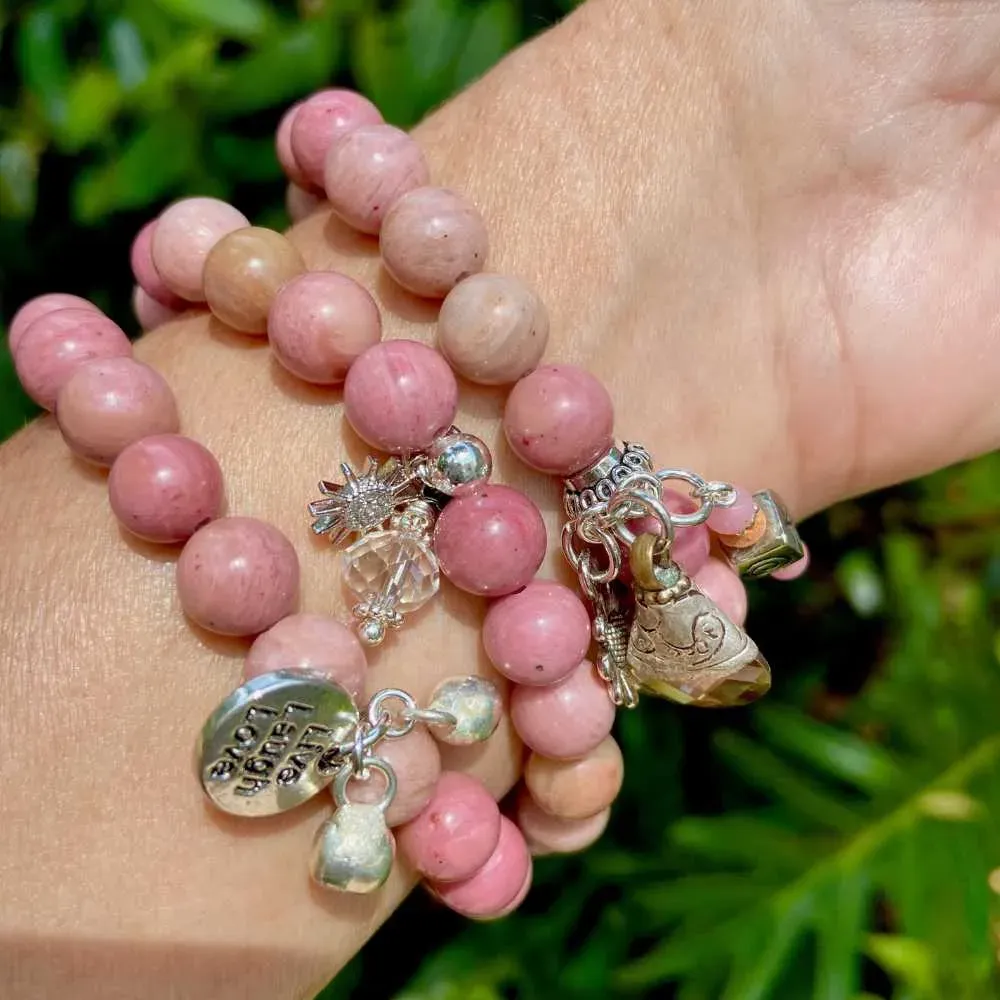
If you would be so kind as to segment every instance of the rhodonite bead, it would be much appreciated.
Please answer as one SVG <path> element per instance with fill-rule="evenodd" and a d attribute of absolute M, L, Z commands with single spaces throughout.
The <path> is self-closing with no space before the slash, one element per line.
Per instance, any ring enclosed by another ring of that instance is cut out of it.
<path fill-rule="evenodd" d="M 515 686 L 511 694 L 510 707 L 511 719 L 516 730 L 526 745 L 540 755 L 560 760 L 582 757 L 597 747 L 610 733 L 614 720 L 615 708 L 605 683 L 598 675 L 592 663 L 585 660 L 574 671 L 557 683 L 543 687 Z"/>
<path fill-rule="evenodd" d="M 716 506 L 710 514 L 706 522 L 709 528 L 718 533 L 726 535 L 737 535 L 744 531 L 753 521 L 756 514 L 756 508 L 752 493 L 737 486 L 735 503 L 728 507 Z"/>
<path fill-rule="evenodd" d="M 442 882 L 466 879 L 486 864 L 496 848 L 500 834 L 501 817 L 495 801 L 480 781 L 463 773 L 447 771 L 442 773 L 430 801 L 416 817 L 397 831 L 398 848 L 410 866 L 426 877 Z"/>
<path fill-rule="evenodd" d="M 732 622 L 738 625 L 744 625 L 748 610 L 748 598 L 745 586 L 736 572 L 720 559 L 710 558 L 692 577 L 693 581 L 704 594 L 717 605 Z"/>
<path fill-rule="evenodd" d="M 161 375 L 153 369 L 127 356 L 90 361 L 74 372 L 59 392 L 56 405 L 57 422 L 68 445 L 80 457 L 101 465 L 110 465 L 123 449 L 132 442 L 151 435 L 174 433 L 179 429 L 179 417 L 173 392 Z"/>
<path fill-rule="evenodd" d="M 267 331 L 268 313 L 276 295 L 282 286 L 305 270 L 305 263 L 300 253 L 284 236 L 272 230 L 260 227 L 247 227 L 229 233 L 217 242 L 205 260 L 203 280 L 206 300 L 214 315 L 233 329 L 250 334 L 262 334 Z"/>
<path fill-rule="evenodd" d="M 417 727 L 403 737 L 382 741 L 375 752 L 394 769 L 397 780 L 397 793 L 385 814 L 386 823 L 391 827 L 397 827 L 414 819 L 430 802 L 441 774 L 440 752 L 434 740 L 423 727 Z M 376 803 L 385 790 L 384 780 L 380 780 L 379 772 L 372 769 L 372 778 L 366 782 L 356 780 L 351 785 L 350 798 L 353 803 Z"/>
<path fill-rule="evenodd" d="M 153 266 L 169 290 L 184 299 L 193 302 L 204 302 L 206 298 L 203 277 L 206 258 L 217 242 L 226 234 L 250 225 L 246 217 L 232 206 L 218 199 L 206 197 L 197 197 L 180 200 L 167 207 L 159 217 L 153 233 L 151 247 Z"/>
<path fill-rule="evenodd" d="M 132 272 L 136 282 L 147 295 L 166 308 L 177 311 L 185 306 L 184 300 L 172 292 L 166 285 L 156 269 L 152 257 L 152 241 L 157 222 L 155 219 L 148 222 L 140 229 L 131 246 L 130 261 Z"/>
<path fill-rule="evenodd" d="M 244 666 L 244 678 L 248 680 L 261 674 L 284 669 L 307 670 L 322 673 L 332 678 L 356 699 L 360 698 L 364 688 L 367 663 L 363 648 L 353 631 L 337 620 L 323 615 L 302 613 L 289 615 L 258 636 L 248 651 Z"/>
<path fill-rule="evenodd" d="M 177 588 L 183 610 L 197 624 L 213 632 L 225 635 L 246 636 L 259 634 L 293 612 L 298 599 L 299 563 L 293 546 L 277 528 L 260 520 L 244 517 L 226 517 L 210 522 L 194 534 L 185 545 L 177 564 Z"/>
<path fill-rule="evenodd" d="M 140 327 L 144 332 L 150 331 L 178 317 L 181 313 L 165 306 L 148 295 L 141 286 L 136 285 L 133 290 L 132 301 L 133 312 Z"/>
<path fill-rule="evenodd" d="M 421 451 L 429 447 L 436 437 L 450 426 L 457 410 L 458 388 L 454 374 L 439 353 L 426 345 L 414 341 L 394 340 L 377 344 L 363 353 L 351 366 L 345 382 L 344 395 L 345 414 L 353 429 L 363 440 L 381 450 L 393 454 Z"/>
<path fill-rule="evenodd" d="M 435 526 L 434 547 L 442 571 L 454 585 L 471 593 L 494 597 L 507 595 L 525 586 L 532 580 L 545 555 L 546 535 L 544 523 L 536 506 L 527 496 L 512 488 L 492 484 L 452 500 L 444 509 Z"/>
<path fill-rule="evenodd" d="M 385 215 L 380 232 L 380 245 L 383 263 L 391 275 L 401 286 L 417 295 L 442 299 L 459 281 L 482 270 L 488 256 L 488 236 L 482 217 L 474 206 L 455 192 L 438 187 L 420 187 L 399 198 Z"/>
<path fill-rule="evenodd" d="M 537 856 L 581 851 L 591 846 L 602 835 L 608 824 L 611 812 L 610 807 L 584 819 L 565 819 L 553 816 L 543 810 L 525 789 L 519 795 L 517 803 L 517 821 L 533 855 Z"/>
<path fill-rule="evenodd" d="M 110 505 L 122 526 L 140 538 L 161 543 L 171 543 L 185 540 L 204 524 L 219 515 L 223 501 L 223 481 L 221 469 L 211 452 L 192 439 L 174 433 L 141 438 L 124 448 L 113 464 L 108 482 Z"/>
<path fill-rule="evenodd" d="M 384 120 L 375 105 L 359 94 L 344 89 L 328 89 L 316 93 L 301 103 L 292 117 L 289 136 L 292 155 L 302 176 L 310 184 L 321 190 L 324 183 L 324 169 L 326 157 L 333 143 L 344 134 L 357 127 L 380 123 Z"/>
<path fill-rule="evenodd" d="M 513 904 L 526 893 L 525 885 L 529 883 L 532 865 L 530 853 L 522 833 L 510 819 L 501 816 L 499 835 L 495 848 L 486 862 L 472 875 L 460 881 L 430 885 L 431 890 L 438 899 L 453 910 L 469 918 L 484 920 L 502 916 L 509 912 Z"/>
<path fill-rule="evenodd" d="M 582 369 L 573 366 L 559 365 L 539 368 L 523 378 L 515 385 L 508 398 L 504 415 L 504 429 L 508 442 L 521 460 L 533 468 L 553 475 L 567 476 L 586 467 L 608 451 L 613 443 L 613 405 L 607 390 L 597 378 Z"/>
<path fill-rule="evenodd" d="M 267 322 L 267 329 L 272 349 L 279 362 L 294 375 L 311 383 L 332 385 L 342 383 L 355 359 L 381 340 L 381 317 L 374 299 L 359 283 L 341 273 L 317 271 L 295 276 L 279 290 L 272 303 Z"/>
<path fill-rule="evenodd" d="M 498 600 L 491 606 L 484 621 L 483 638 L 487 656 L 498 671 L 518 684 L 545 685 L 559 680 L 576 668 L 585 657 L 591 641 L 591 625 L 587 609 L 573 591 L 553 581 L 535 580 L 520 591 Z"/>
<path fill-rule="evenodd" d="M 338 138 L 329 149 L 325 161 L 324 178 L 326 194 L 332 208 L 347 224 L 362 232 L 374 234 L 379 232 L 385 213 L 398 198 L 409 191 L 428 184 L 429 168 L 418 143 L 402 130 L 388 124 L 375 124 L 357 127 Z"/>
<path fill-rule="evenodd" d="M 541 300 L 526 284 L 514 277 L 490 273 L 479 273 L 460 281 L 447 295 L 442 304 L 438 320 L 438 345 L 456 371 L 471 381 L 489 385 L 514 383 L 534 369 L 544 354 L 549 332 L 549 322 L 547 312 Z"/>
<path fill-rule="evenodd" d="M 15 355 L 23 334 L 34 321 L 42 316 L 55 311 L 68 308 L 82 308 L 100 312 L 96 306 L 88 300 L 76 295 L 65 293 L 47 293 L 28 300 L 16 312 L 9 323 L 8 342 L 11 354 Z"/>
<path fill-rule="evenodd" d="M 581 758 L 567 761 L 556 760 L 534 753 L 529 757 L 525 771 L 525 783 L 532 796 L 542 809 L 555 816 L 565 819 L 582 819 L 604 811 L 615 800 L 622 785 L 624 766 L 621 752 L 613 737 L 607 736 L 598 746 Z"/>
<path fill-rule="evenodd" d="M 293 185 L 306 194 L 311 194 L 311 186 L 296 160 L 292 149 L 291 136 L 292 126 L 295 116 L 304 101 L 298 101 L 287 109 L 280 121 L 275 136 L 275 151 L 283 171 Z"/>
<path fill-rule="evenodd" d="M 94 308 L 66 308 L 43 314 L 36 319 L 20 337 L 14 358 L 17 375 L 29 396 L 45 409 L 53 409 L 60 391 L 75 371 L 85 363 L 99 359 L 131 356 L 132 348 L 127 336 L 112 320 Z"/>

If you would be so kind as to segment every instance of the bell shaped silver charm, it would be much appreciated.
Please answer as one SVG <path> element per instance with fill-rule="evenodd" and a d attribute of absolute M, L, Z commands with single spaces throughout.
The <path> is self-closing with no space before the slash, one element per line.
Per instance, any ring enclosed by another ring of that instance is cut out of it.
<path fill-rule="evenodd" d="M 751 638 L 713 603 L 669 557 L 669 542 L 659 534 L 638 535 L 629 552 L 635 599 L 635 611 L 626 654 L 627 669 L 643 691 L 684 704 L 700 707 L 727 707 L 750 703 L 765 694 L 770 686 L 770 668 Z"/>
<path fill-rule="evenodd" d="M 377 758 L 368 758 L 365 767 L 382 771 L 388 787 L 379 803 L 351 803 L 346 796 L 346 787 L 355 773 L 348 764 L 338 774 L 334 784 L 334 798 L 337 804 L 336 812 L 320 827 L 314 840 L 310 862 L 310 872 L 313 879 L 320 887 L 358 894 L 367 894 L 382 886 L 391 872 L 395 856 L 395 840 L 385 820 L 385 811 L 395 795 L 396 781 L 394 773 L 387 763 Z"/>

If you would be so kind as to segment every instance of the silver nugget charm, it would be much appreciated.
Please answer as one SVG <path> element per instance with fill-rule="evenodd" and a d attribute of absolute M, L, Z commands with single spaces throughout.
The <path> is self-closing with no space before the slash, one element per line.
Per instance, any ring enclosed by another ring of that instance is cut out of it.
<path fill-rule="evenodd" d="M 348 738 L 358 726 L 359 713 L 349 694 L 325 675 L 304 671 L 277 671 L 257 676 L 230 693 L 209 717 L 201 732 L 197 750 L 202 788 L 215 805 L 226 812 L 246 816 L 265 816 L 284 812 L 304 802 L 326 787 L 334 777 L 318 767 L 322 755 Z"/>
<path fill-rule="evenodd" d="M 669 545 L 661 535 L 645 534 L 637 537 L 630 551 L 630 565 L 633 576 L 636 606 L 626 657 L 629 670 L 643 690 L 680 703 L 700 707 L 727 707 L 749 703 L 764 695 L 770 687 L 770 668 L 747 633 L 731 621 L 669 558 Z"/>
<path fill-rule="evenodd" d="M 757 517 L 764 522 L 758 529 L 762 533 L 748 544 L 742 544 L 738 535 L 734 538 L 720 537 L 721 548 L 731 566 L 744 577 L 755 578 L 764 577 L 803 558 L 804 548 L 797 529 L 780 497 L 772 491 L 763 491 L 753 494 L 758 511 Z M 755 533 L 752 526 L 743 534 L 752 540 Z"/>

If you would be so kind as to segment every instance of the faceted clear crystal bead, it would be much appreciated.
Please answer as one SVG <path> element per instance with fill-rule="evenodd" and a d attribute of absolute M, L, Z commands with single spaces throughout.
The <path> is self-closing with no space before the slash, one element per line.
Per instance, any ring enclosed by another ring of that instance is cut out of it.
<path fill-rule="evenodd" d="M 429 544 L 415 535 L 393 531 L 368 533 L 343 552 L 344 583 L 353 593 L 363 600 L 370 600 L 380 596 L 388 598 L 387 603 L 403 614 L 414 612 L 435 595 L 439 587 L 439 575 L 438 564 Z"/>

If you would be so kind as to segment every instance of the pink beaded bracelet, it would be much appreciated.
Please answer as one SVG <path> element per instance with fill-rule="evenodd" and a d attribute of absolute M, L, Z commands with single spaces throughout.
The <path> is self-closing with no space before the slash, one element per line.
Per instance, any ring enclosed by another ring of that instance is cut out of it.
<path fill-rule="evenodd" d="M 313 531 L 342 544 L 344 580 L 355 595 L 356 634 L 330 617 L 297 614 L 298 561 L 291 543 L 271 525 L 250 518 L 220 517 L 224 494 L 219 464 L 200 444 L 179 435 L 176 402 L 161 376 L 133 359 L 126 334 L 83 299 L 55 294 L 26 303 L 10 326 L 11 351 L 26 391 L 55 414 L 69 447 L 86 460 L 109 466 L 111 507 L 125 528 L 151 541 L 186 542 L 178 563 L 178 590 L 187 616 L 212 632 L 258 636 L 246 657 L 245 682 L 208 718 L 200 742 L 202 784 L 211 801 L 226 811 L 252 816 L 285 811 L 331 785 L 337 809 L 318 832 L 310 870 L 320 885 L 366 892 L 385 882 L 398 843 L 404 858 L 442 902 L 474 918 L 498 917 L 518 906 L 531 882 L 530 854 L 583 849 L 602 833 L 622 779 L 622 756 L 611 734 L 616 705 L 635 706 L 640 691 L 708 707 L 744 703 L 767 690 L 770 669 L 744 631 L 746 594 L 737 574 L 794 576 L 806 566 L 805 552 L 780 500 L 769 492 L 754 494 L 680 470 L 655 470 L 645 448 L 614 445 L 612 400 L 594 376 L 572 366 L 541 366 L 549 324 L 541 300 L 518 279 L 483 272 L 488 251 L 486 228 L 474 207 L 452 191 L 428 186 L 429 170 L 418 145 L 355 93 L 330 89 L 292 107 L 280 123 L 275 146 L 291 182 L 288 201 L 293 216 L 312 210 L 320 190 L 347 225 L 379 237 L 383 263 L 399 284 L 418 295 L 443 299 L 438 324 L 440 353 L 413 341 L 382 342 L 380 313 L 368 292 L 344 274 L 309 272 L 293 244 L 212 198 L 178 201 L 140 231 L 132 248 L 136 313 L 146 329 L 201 301 L 234 330 L 268 336 L 276 358 L 294 375 L 316 384 L 344 384 L 345 415 L 359 436 L 390 459 L 371 457 L 362 472 L 342 465 L 343 483 L 320 481 L 321 497 L 309 505 Z M 365 717 L 356 708 L 364 687 L 364 644 L 376 645 L 438 591 L 438 570 L 460 589 L 495 599 L 484 620 L 483 641 L 491 664 L 512 683 L 510 717 L 530 754 L 513 824 L 475 778 L 443 771 L 433 738 L 464 744 L 488 738 L 500 719 L 497 688 L 480 677 L 448 679 L 421 708 L 408 693 L 391 688 L 372 695 Z M 535 504 L 518 491 L 490 482 L 492 460 L 484 442 L 455 428 L 459 386 L 449 366 L 473 382 L 513 386 L 503 420 L 511 448 L 529 467 L 564 478 L 567 519 L 561 543 L 591 609 L 567 587 L 533 578 L 547 549 L 544 525 Z M 586 658 L 593 637 L 600 651 L 596 665 Z"/>

